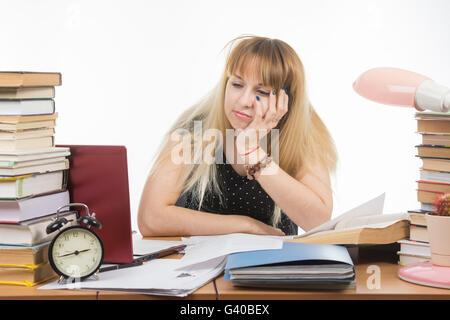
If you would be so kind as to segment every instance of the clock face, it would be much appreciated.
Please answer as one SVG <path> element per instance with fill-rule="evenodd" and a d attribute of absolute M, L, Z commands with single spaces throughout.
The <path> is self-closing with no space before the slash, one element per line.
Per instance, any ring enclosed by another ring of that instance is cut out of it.
<path fill-rule="evenodd" d="M 92 230 L 77 226 L 73 226 L 65 229 L 55 237 L 49 249 L 50 262 L 55 271 L 60 275 L 67 277 L 78 278 L 84 278 L 88 277 L 97 271 L 101 264 L 103 259 L 103 246 L 98 236 Z"/>

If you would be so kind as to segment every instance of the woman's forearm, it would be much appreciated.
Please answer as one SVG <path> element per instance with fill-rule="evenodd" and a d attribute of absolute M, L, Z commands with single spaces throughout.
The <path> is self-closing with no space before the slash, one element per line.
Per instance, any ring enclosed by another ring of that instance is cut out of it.
<path fill-rule="evenodd" d="M 159 212 L 148 210 L 148 212 L 140 212 L 138 222 L 140 231 L 143 236 L 178 236 L 201 235 L 213 235 L 235 233 L 263 233 L 258 231 L 256 227 L 260 222 L 246 216 L 209 213 L 172 205 L 159 210 Z"/>
<path fill-rule="evenodd" d="M 270 166 L 261 170 L 256 179 L 275 202 L 294 222 L 304 230 L 307 231 L 325 222 L 330 219 L 332 210 L 332 197 L 329 201 L 324 200 L 330 192 L 328 186 L 317 181 L 317 188 L 318 192 L 314 192 L 311 188 L 293 178 L 279 167 L 275 162 L 271 162 Z M 266 169 L 270 174 L 264 174 Z"/>

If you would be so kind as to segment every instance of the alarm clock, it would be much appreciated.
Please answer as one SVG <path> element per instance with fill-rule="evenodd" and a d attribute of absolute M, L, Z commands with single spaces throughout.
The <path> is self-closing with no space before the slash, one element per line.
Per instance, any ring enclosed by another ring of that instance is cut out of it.
<path fill-rule="evenodd" d="M 50 265 L 53 269 L 60 277 L 60 282 L 71 280 L 73 281 L 84 280 L 97 273 L 103 261 L 104 253 L 104 248 L 101 238 L 93 231 L 92 227 L 101 229 L 102 225 L 95 217 L 95 213 L 90 214 L 89 209 L 85 204 L 79 203 L 70 203 L 57 209 L 56 218 L 47 227 L 46 232 L 49 234 L 59 230 L 58 234 L 53 238 L 50 244 L 48 253 Z M 70 222 L 65 217 L 59 217 L 60 210 L 72 206 L 81 206 L 85 208 L 87 215 L 77 218 L 77 224 L 61 229 L 65 225 Z"/>

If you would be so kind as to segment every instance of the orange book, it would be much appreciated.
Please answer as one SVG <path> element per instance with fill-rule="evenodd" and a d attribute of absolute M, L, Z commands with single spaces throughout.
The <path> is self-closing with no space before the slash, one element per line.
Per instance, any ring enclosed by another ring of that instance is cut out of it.
<path fill-rule="evenodd" d="M 16 71 L 4 71 L 0 73 L 0 87 L 10 87 L 14 88 L 25 87 L 36 87 L 55 86 L 59 86 L 62 82 L 61 77 L 61 73 L 51 72 L 38 72 Z"/>

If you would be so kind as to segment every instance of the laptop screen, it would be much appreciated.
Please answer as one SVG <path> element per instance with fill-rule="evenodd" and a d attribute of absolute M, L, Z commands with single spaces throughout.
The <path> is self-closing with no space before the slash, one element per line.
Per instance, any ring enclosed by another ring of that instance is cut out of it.
<path fill-rule="evenodd" d="M 95 216 L 102 224 L 102 229 L 93 229 L 102 240 L 104 247 L 104 263 L 129 263 L 133 261 L 132 237 L 129 192 L 127 158 L 127 152 L 125 146 L 81 145 L 56 145 L 60 147 L 69 147 L 71 154 L 69 158 L 70 165 L 68 183 L 71 203 L 83 203 L 87 205 L 91 214 L 95 212 Z M 81 215 L 87 215 L 79 206 L 73 208 L 79 210 Z"/>

